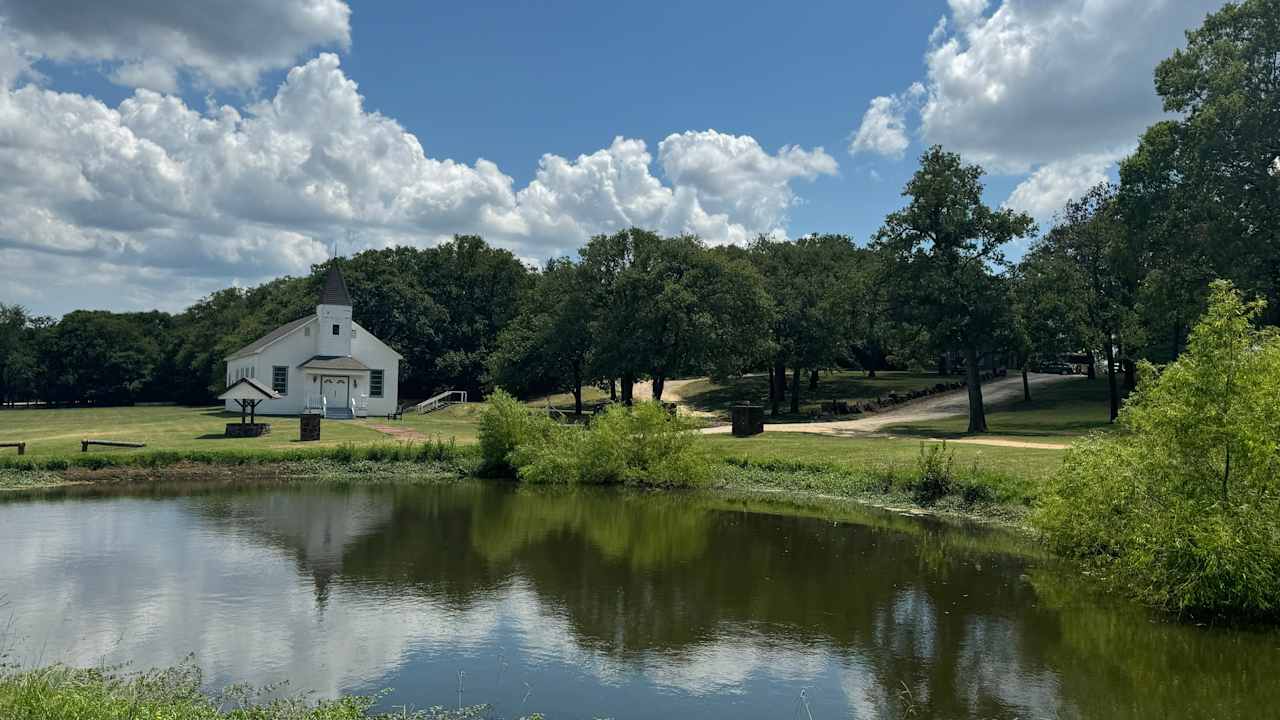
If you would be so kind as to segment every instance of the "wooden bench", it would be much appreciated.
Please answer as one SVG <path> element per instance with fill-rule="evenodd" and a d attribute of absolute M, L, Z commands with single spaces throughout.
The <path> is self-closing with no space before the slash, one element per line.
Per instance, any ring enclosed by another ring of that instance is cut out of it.
<path fill-rule="evenodd" d="M 5 448 L 10 447 L 17 448 L 17 455 L 25 455 L 26 442 L 5 442 L 0 444 L 0 448 Z"/>
<path fill-rule="evenodd" d="M 101 440 L 95 440 L 83 439 L 81 442 L 82 448 L 82 452 L 87 452 L 90 445 L 94 445 L 112 447 L 140 448 L 145 447 L 145 443 L 121 441 Z"/>

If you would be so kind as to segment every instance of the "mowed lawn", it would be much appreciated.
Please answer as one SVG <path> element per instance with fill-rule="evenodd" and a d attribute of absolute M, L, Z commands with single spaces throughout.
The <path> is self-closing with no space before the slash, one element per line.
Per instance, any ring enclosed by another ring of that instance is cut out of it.
<path fill-rule="evenodd" d="M 299 418 L 258 416 L 260 421 L 273 424 L 271 434 L 256 438 L 225 438 L 225 423 L 239 421 L 239 414 L 225 413 L 221 407 L 136 406 L 110 408 L 22 409 L 0 411 L 0 442 L 26 441 L 28 455 L 35 457 L 81 453 L 81 439 L 113 440 L 146 443 L 146 450 L 90 446 L 89 453 L 121 453 L 161 450 L 239 451 L 261 449 L 292 449 L 340 445 L 345 443 L 364 444 L 396 441 L 389 436 L 368 427 L 371 422 L 410 427 L 430 437 L 447 440 L 456 436 L 459 443 L 474 441 L 476 407 L 455 407 L 425 416 L 406 416 L 404 421 L 388 421 L 375 419 L 348 421 L 322 420 L 321 441 L 304 443 L 299 441 Z M 0 453 L 16 455 L 16 450 L 5 448 Z"/>
<path fill-rule="evenodd" d="M 988 435 L 1033 441 L 1068 443 L 1094 431 L 1108 431 L 1114 427 L 1109 421 L 1108 383 L 1104 375 L 1092 380 L 1077 380 L 1034 389 L 1032 402 L 1024 402 L 1021 398 L 987 408 Z M 884 428 L 885 433 L 940 438 L 965 436 L 967 429 L 967 416 L 901 424 Z"/>
<path fill-rule="evenodd" d="M 809 390 L 809 377 L 806 372 L 801 379 L 800 412 L 797 416 L 789 414 L 790 383 L 788 387 L 788 400 L 781 406 L 785 416 L 776 418 L 770 417 L 769 422 L 805 421 L 819 411 L 822 403 L 834 400 L 864 401 L 886 396 L 893 392 L 903 393 L 913 390 L 929 388 L 941 382 L 950 382 L 956 380 L 933 373 L 891 372 L 878 372 L 876 378 L 868 379 L 863 371 L 840 370 L 820 373 L 820 380 L 816 390 Z M 681 387 L 679 392 L 684 402 L 694 409 L 728 416 L 731 406 L 744 402 L 765 405 L 769 404 L 768 377 L 764 374 L 754 374 L 722 382 L 705 379 L 696 380 Z"/>
<path fill-rule="evenodd" d="M 724 458 L 741 458 L 758 461 L 798 462 L 838 466 L 861 470 L 890 468 L 907 471 L 916 468 L 923 447 L 931 447 L 937 443 L 911 438 L 861 437 L 844 437 L 799 433 L 766 433 L 749 438 L 737 438 L 726 435 L 706 436 L 707 445 L 714 455 Z M 1060 467 L 1064 451 L 962 444 L 950 444 L 946 449 L 953 454 L 956 471 L 966 472 L 976 468 L 981 471 L 1036 480 L 1044 478 Z"/>
<path fill-rule="evenodd" d="M 453 406 L 427 415 L 406 414 L 400 422 L 374 418 L 351 421 L 322 421 L 321 441 L 302 444 L 298 439 L 298 417 L 262 417 L 273 425 L 272 435 L 248 439 L 225 439 L 223 426 L 240 418 L 217 407 L 142 406 L 138 407 L 0 410 L 0 442 L 26 441 L 28 456 L 39 457 L 80 454 L 80 439 L 101 439 L 145 442 L 148 450 L 248 451 L 258 449 L 292 449 L 340 445 L 346 443 L 362 445 L 397 441 L 369 426 L 375 424 L 410 429 L 430 438 L 467 444 L 475 442 L 483 403 Z M 852 468 L 913 468 L 919 457 L 922 440 L 911 438 L 837 437 L 792 433 L 770 433 L 742 440 L 728 436 L 706 436 L 706 446 L 714 456 L 836 465 Z M 1027 478 L 1039 478 L 1053 471 L 1061 461 L 1062 451 L 968 445 L 950 445 L 958 468 L 973 468 Z M 145 450 L 92 447 L 89 453 L 131 453 Z M 963 418 L 941 422 L 963 429 Z M 940 433 L 938 426 L 919 430 L 923 433 Z M 1045 391 L 1044 404 L 1055 399 Z M 3 449 L 5 455 L 17 454 L 14 449 Z M 1038 412 L 1055 413 L 1044 407 Z"/>
<path fill-rule="evenodd" d="M 401 421 L 388 421 L 384 419 L 370 418 L 368 422 L 386 426 L 400 426 L 414 430 L 434 440 L 438 439 L 447 442 L 454 439 L 459 445 L 478 442 L 478 430 L 480 417 L 486 407 L 486 403 L 468 403 L 450 406 L 426 415 L 405 413 Z"/>

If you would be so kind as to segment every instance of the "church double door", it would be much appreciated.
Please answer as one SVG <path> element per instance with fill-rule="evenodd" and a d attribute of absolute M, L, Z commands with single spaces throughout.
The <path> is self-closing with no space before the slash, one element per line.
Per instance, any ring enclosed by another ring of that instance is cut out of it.
<path fill-rule="evenodd" d="M 326 399 L 328 408 L 345 408 L 349 406 L 350 397 L 349 378 L 342 376 L 325 376 L 321 379 L 323 395 Z"/>

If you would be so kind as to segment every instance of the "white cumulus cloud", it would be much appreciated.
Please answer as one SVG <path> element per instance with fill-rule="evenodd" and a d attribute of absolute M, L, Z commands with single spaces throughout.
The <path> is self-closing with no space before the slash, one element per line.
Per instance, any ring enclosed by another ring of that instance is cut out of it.
<path fill-rule="evenodd" d="M 1184 31 L 1199 25 L 1207 13 L 1220 9 L 1223 0 L 998 0 L 949 0 L 950 16 L 942 18 L 927 41 L 923 101 L 916 107 L 901 101 L 908 93 L 873 99 L 855 139 L 855 149 L 900 157 L 913 129 L 926 144 L 940 144 L 999 174 L 1020 175 L 1035 173 L 1010 197 L 1010 205 L 1043 210 L 1050 197 L 1062 197 L 1066 188 L 1098 176 L 1099 157 L 1119 158 L 1116 148 L 1133 147 L 1142 131 L 1162 116 L 1161 103 L 1153 88 L 1154 67 L 1184 42 Z"/>
<path fill-rule="evenodd" d="M 1124 153 L 1103 153 L 1085 155 L 1046 164 L 1040 167 L 1016 187 L 1004 205 L 1009 208 L 1030 214 L 1043 224 L 1064 207 L 1069 200 L 1080 198 L 1089 188 L 1108 180 L 1107 170 L 1122 157 Z"/>
<path fill-rule="evenodd" d="M 850 154 L 872 153 L 900 159 L 910 144 L 910 139 L 907 127 L 907 112 L 918 108 L 919 98 L 925 94 L 925 87 L 920 83 L 915 83 L 903 94 L 873 98 L 850 145 Z"/>
<path fill-rule="evenodd" d="M 356 83 L 343 72 L 338 56 L 325 53 L 291 70 L 273 96 L 240 108 L 225 105 L 198 112 L 178 97 L 140 88 L 115 108 L 91 97 L 17 83 L 22 58 L 0 61 L 7 85 L 0 89 L 0 264 L 28 269 L 15 293 L 36 306 L 180 307 L 217 287 L 305 270 L 326 257 L 331 242 L 354 230 L 362 246 L 431 245 L 458 233 L 476 233 L 529 259 L 571 252 L 592 235 L 637 225 L 669 233 L 696 233 L 711 242 L 743 242 L 758 233 L 782 230 L 795 197 L 791 183 L 836 172 L 836 162 L 822 150 L 787 146 L 771 154 L 751 138 L 709 131 L 671 135 L 658 145 L 661 180 L 643 140 L 618 137 L 609 147 L 574 159 L 545 155 L 533 180 L 521 189 L 492 162 L 482 159 L 471 164 L 430 157 L 417 137 L 393 119 L 366 109 Z"/>
<path fill-rule="evenodd" d="M 0 24 L 16 37 L 22 46 L 50 60 L 104 62 L 115 65 L 108 77 L 121 84 L 167 92 L 175 91 L 182 72 L 212 86 L 245 88 L 255 85 L 262 72 L 287 67 L 316 47 L 347 47 L 350 42 L 350 7 L 342 0 L 203 0 L 196 2 L 165 0 L 131 0 L 127 2 L 84 2 L 80 0 L 0 0 Z"/>

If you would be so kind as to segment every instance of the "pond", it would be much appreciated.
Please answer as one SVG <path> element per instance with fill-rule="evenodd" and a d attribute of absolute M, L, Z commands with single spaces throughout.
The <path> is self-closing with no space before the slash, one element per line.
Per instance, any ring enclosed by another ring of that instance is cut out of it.
<path fill-rule="evenodd" d="M 770 502 L 756 498 L 680 493 L 529 489 L 497 483 L 382 487 L 275 487 L 109 494 L 68 492 L 0 503 L 0 653 L 21 664 L 168 666 L 192 657 L 213 689 L 241 681 L 263 686 L 287 679 L 289 692 L 373 693 L 390 688 L 381 706 L 489 703 L 505 718 L 536 710 L 557 718 L 880 718 L 1224 718 L 1265 716 L 1280 707 L 1280 632 L 1172 625 L 1129 605 L 1101 599 L 1080 579 L 1005 532 L 849 506 Z"/>

